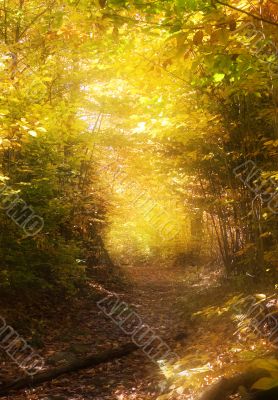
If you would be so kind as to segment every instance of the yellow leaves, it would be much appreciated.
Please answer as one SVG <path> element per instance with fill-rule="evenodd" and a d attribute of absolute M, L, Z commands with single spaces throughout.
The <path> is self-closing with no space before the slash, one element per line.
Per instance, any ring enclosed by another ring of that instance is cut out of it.
<path fill-rule="evenodd" d="M 9 177 L 2 175 L 0 175 L 0 182 L 4 182 L 10 179 Z"/>
<path fill-rule="evenodd" d="M 261 293 L 257 293 L 259 294 L 255 294 L 255 298 L 258 300 L 262 300 L 263 301 L 267 299 L 265 298 L 267 298 L 265 294 Z"/>
<path fill-rule="evenodd" d="M 195 161 L 198 159 L 198 150 L 194 150 L 192 151 L 187 153 L 187 158 L 188 158 Z"/>
<path fill-rule="evenodd" d="M 183 56 L 184 60 L 185 60 L 191 56 L 192 54 L 192 49 L 190 49 L 186 51 Z"/>
<path fill-rule="evenodd" d="M 215 73 L 213 76 L 214 83 L 215 82 L 217 83 L 220 82 L 224 79 L 225 75 L 226 74 L 220 73 Z"/>
<path fill-rule="evenodd" d="M 243 348 L 239 348 L 237 352 L 235 351 L 235 352 L 237 355 L 237 359 L 240 361 L 245 362 L 249 362 L 253 361 L 256 357 L 256 352 L 255 354 L 254 350 L 246 350 Z M 233 349 L 235 350 L 237 349 Z"/>
<path fill-rule="evenodd" d="M 278 147 L 278 141 L 277 139 L 275 140 L 270 140 L 264 143 L 265 148 L 266 147 L 269 146 Z"/>
<path fill-rule="evenodd" d="M 7 116 L 5 115 L 9 114 L 10 111 L 7 109 L 0 109 L 0 117 L 3 116 Z"/>
<path fill-rule="evenodd" d="M 179 386 L 181 387 L 176 388 L 176 392 L 181 395 L 182 394 L 184 394 L 182 393 L 186 390 L 185 389 L 183 386 Z"/>
<path fill-rule="evenodd" d="M 10 141 L 11 140 L 6 139 L 2 139 L 1 137 L 0 142 L 0 146 L 1 144 L 2 148 L 7 149 L 11 147 L 12 147 L 12 145 Z"/>
<path fill-rule="evenodd" d="M 253 362 L 252 365 L 255 369 L 256 368 L 262 369 L 267 371 L 270 373 L 270 377 L 261 378 L 254 384 L 252 388 L 255 389 L 266 390 L 270 389 L 274 387 L 278 387 L 278 360 L 276 359 L 259 359 Z"/>
<path fill-rule="evenodd" d="M 17 126 L 19 126 L 19 128 L 25 132 L 27 132 L 30 136 L 35 137 L 37 137 L 38 133 L 39 132 L 46 133 L 47 131 L 43 126 L 39 126 L 40 122 L 39 121 L 35 122 L 30 122 L 25 119 L 27 118 L 22 118 L 20 119 L 22 120 L 18 121 Z"/>
<path fill-rule="evenodd" d="M 191 377 L 194 375 L 201 374 L 207 372 L 211 370 L 211 366 L 209 363 L 205 363 L 207 364 L 198 367 L 186 369 L 177 373 L 177 377 Z M 186 361 L 187 357 L 186 357 L 181 360 L 182 362 Z M 208 357 L 204 353 L 203 358 L 205 359 Z M 198 354 L 198 360 L 201 361 L 201 358 Z M 188 361 L 190 361 L 189 359 Z M 192 363 L 192 360 L 191 361 Z"/>
<path fill-rule="evenodd" d="M 81 33 L 76 27 L 72 26 L 63 26 L 62 28 L 57 31 L 57 35 L 61 36 L 62 34 L 64 38 L 68 40 L 72 39 L 75 36 L 82 36 Z"/>
<path fill-rule="evenodd" d="M 176 393 L 181 395 L 187 392 L 191 392 L 200 389 L 204 380 L 208 377 L 208 373 L 212 373 L 213 368 L 211 364 L 207 363 L 204 365 L 199 364 L 202 358 L 201 353 L 198 350 L 196 354 L 191 353 L 189 357 L 185 357 L 179 361 L 179 364 L 177 364 L 177 368 L 182 362 L 182 367 L 185 363 L 189 367 L 177 373 L 173 373 L 172 378 L 173 383 L 170 387 L 172 395 Z M 190 365 L 196 364 L 196 362 L 200 365 L 194 368 L 190 368 Z M 208 358 L 212 355 L 207 354 L 203 354 L 203 358 Z"/>
<path fill-rule="evenodd" d="M 209 154 L 205 155 L 202 159 L 203 161 L 210 160 L 214 158 L 214 155 L 211 151 Z"/>
<path fill-rule="evenodd" d="M 193 314 L 192 316 L 200 316 L 208 318 L 211 318 L 216 316 L 220 316 L 222 313 L 227 311 L 227 309 L 222 309 L 218 307 L 211 306 L 203 309 Z"/>
<path fill-rule="evenodd" d="M 201 12 L 193 12 L 195 13 L 191 16 L 193 17 L 191 18 L 194 23 L 194 24 L 198 24 L 202 21 L 203 17 L 203 13 Z"/>
<path fill-rule="evenodd" d="M 274 388 L 274 387 L 278 387 L 278 379 L 265 377 L 266 378 L 262 378 L 255 383 L 252 387 L 252 389 L 264 390 L 268 390 Z"/>
<path fill-rule="evenodd" d="M 261 234 L 260 235 L 261 238 L 266 238 L 272 236 L 272 233 L 270 232 L 265 232 Z"/>
<path fill-rule="evenodd" d="M 267 214 L 266 212 L 262 214 L 262 216 L 266 221 L 268 217 L 268 212 Z"/>
<path fill-rule="evenodd" d="M 161 394 L 158 398 L 157 396 L 157 400 L 169 400 L 169 394 L 164 394 L 162 396 Z"/>
<path fill-rule="evenodd" d="M 252 363 L 252 367 L 265 370 L 271 373 L 271 374 L 273 373 L 277 374 L 278 372 L 278 360 L 276 359 L 257 359 Z"/>
<path fill-rule="evenodd" d="M 37 131 L 39 131 L 45 133 L 48 131 L 43 127 L 37 127 L 37 129 L 36 127 Z"/>
<path fill-rule="evenodd" d="M 184 370 L 180 372 L 176 375 L 181 376 L 189 376 L 190 374 L 188 370 Z"/>
<path fill-rule="evenodd" d="M 131 131 L 134 133 L 143 133 L 146 129 L 146 122 L 139 122 L 136 127 L 137 128 L 135 128 Z"/>
<path fill-rule="evenodd" d="M 28 132 L 30 136 L 35 137 L 37 137 L 37 132 L 33 130 L 29 130 Z"/>

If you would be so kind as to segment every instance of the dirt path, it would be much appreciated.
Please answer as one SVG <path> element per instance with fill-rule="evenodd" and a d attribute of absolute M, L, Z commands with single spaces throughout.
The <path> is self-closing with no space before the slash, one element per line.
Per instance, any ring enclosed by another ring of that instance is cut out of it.
<path fill-rule="evenodd" d="M 118 292 L 120 298 L 129 304 L 136 311 L 144 323 L 153 329 L 174 350 L 178 352 L 186 369 L 193 369 L 207 364 L 218 375 L 226 372 L 224 366 L 239 366 L 234 352 L 239 350 L 237 340 L 233 335 L 234 327 L 228 319 L 223 321 L 219 316 L 219 304 L 224 304 L 225 292 L 213 288 L 213 296 L 209 298 L 208 291 L 207 278 L 203 276 L 201 282 L 199 276 L 194 280 L 187 278 L 183 269 L 175 270 L 156 266 L 146 265 L 138 267 L 125 267 L 124 271 L 129 283 L 125 290 Z M 154 400 L 161 394 L 161 390 L 166 381 L 163 373 L 159 366 L 147 358 L 140 350 L 128 356 L 102 365 L 96 368 L 65 375 L 38 388 L 16 393 L 5 399 L 24 400 L 85 400 L 89 399 L 100 400 Z M 90 281 L 92 292 L 68 307 L 64 306 L 53 311 L 55 318 L 51 315 L 45 322 L 43 341 L 43 347 L 38 350 L 50 366 L 59 364 L 74 357 L 81 357 L 89 353 L 102 351 L 130 341 L 130 337 L 124 334 L 97 306 L 97 300 L 107 295 L 106 289 Z M 199 321 L 191 318 L 193 311 L 198 311 L 207 306 L 212 314 L 217 310 L 215 319 Z M 192 399 L 189 389 L 184 392 L 178 387 L 179 395 L 175 392 L 174 399 Z M 184 338 L 178 343 L 172 340 L 179 333 L 184 333 Z M 2 364 L 2 371 L 11 371 L 8 367 L 9 362 L 5 360 Z M 13 375 L 17 377 L 20 370 L 13 368 Z M 188 382 L 196 378 L 192 375 Z M 186 378 L 182 376 L 182 385 Z M 96 288 L 99 293 L 96 299 Z"/>
<path fill-rule="evenodd" d="M 111 399 L 155 399 L 160 391 L 160 383 L 164 377 L 158 366 L 148 359 L 142 352 L 138 351 L 127 357 L 102 365 L 97 368 L 67 375 L 33 390 L 21 391 L 7 398 L 12 399 L 77 400 L 94 399 L 98 400 Z M 177 302 L 188 293 L 188 286 L 181 273 L 174 272 L 162 268 L 158 269 L 149 265 L 138 267 L 126 267 L 124 271 L 130 283 L 126 291 L 119 293 L 121 298 L 137 311 L 144 323 L 152 328 L 162 338 L 174 337 L 177 333 L 186 331 L 187 322 L 184 317 L 184 313 L 177 306 Z M 100 351 L 130 340 L 117 326 L 98 309 L 95 298 L 90 296 L 75 305 L 76 309 L 71 311 L 69 320 L 64 309 L 56 310 L 60 315 L 60 324 L 55 326 L 50 319 L 48 333 L 43 339 L 44 347 L 39 351 L 50 365 L 58 365 L 70 357 L 81 356 L 87 353 Z M 9 363 L 7 359 L 2 365 L 4 369 Z M 170 341 L 169 346 L 175 346 Z M 104 290 L 103 295 L 107 295 Z"/>

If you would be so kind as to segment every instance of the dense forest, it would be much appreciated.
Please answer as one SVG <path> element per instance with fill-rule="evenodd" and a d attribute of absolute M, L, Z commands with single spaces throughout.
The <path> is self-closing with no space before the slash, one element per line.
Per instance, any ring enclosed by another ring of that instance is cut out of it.
<path fill-rule="evenodd" d="M 277 299 L 278 279 L 278 2 L 271 0 L 45 0 L 1 0 L 0 11 L 0 304 L 0 396 L 17 400 L 107 400 L 230 400 L 278 400 L 278 304 Z"/>

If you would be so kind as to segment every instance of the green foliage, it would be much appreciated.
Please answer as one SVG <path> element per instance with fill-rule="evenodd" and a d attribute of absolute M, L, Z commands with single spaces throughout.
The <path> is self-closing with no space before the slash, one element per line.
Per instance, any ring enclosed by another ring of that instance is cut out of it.
<path fill-rule="evenodd" d="M 72 291 L 75 285 L 84 275 L 84 271 L 76 261 L 85 255 L 81 239 L 85 236 L 89 225 L 94 223 L 84 216 L 89 212 L 83 208 L 87 198 L 91 196 L 92 200 L 90 206 L 92 212 L 102 220 L 105 213 L 105 206 L 100 196 L 92 194 L 92 181 L 96 179 L 91 161 L 93 146 L 88 126 L 80 117 L 84 104 L 83 85 L 86 85 L 86 68 L 83 58 L 88 52 L 91 40 L 86 31 L 84 23 L 90 20 L 89 16 L 84 20 L 81 9 L 88 8 L 88 4 L 80 4 L 80 10 L 66 3 L 50 2 L 43 4 L 34 1 L 27 3 L 6 2 L 3 11 L 5 18 L 1 20 L 1 32 L 4 32 L 0 42 L 2 79 L 0 85 L 0 101 L 1 147 L 0 151 L 2 180 L 10 188 L 1 194 L 1 206 L 6 202 L 10 193 L 16 193 L 22 204 L 32 208 L 34 212 L 44 223 L 43 229 L 33 236 L 25 232 L 23 215 L 20 223 L 16 223 L 2 206 L 0 214 L 1 236 L 0 252 L 1 256 L 0 272 L 2 289 L 19 290 L 34 287 L 38 290 L 43 289 L 53 289 L 56 285 Z M 95 223 L 95 231 L 90 235 L 97 237 L 101 230 L 100 223 Z"/>

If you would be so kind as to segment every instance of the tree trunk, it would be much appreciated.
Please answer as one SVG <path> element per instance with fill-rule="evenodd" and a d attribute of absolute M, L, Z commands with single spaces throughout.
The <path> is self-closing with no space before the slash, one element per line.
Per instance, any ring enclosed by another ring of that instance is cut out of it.
<path fill-rule="evenodd" d="M 135 344 L 130 342 L 115 349 L 111 350 L 107 350 L 100 354 L 96 355 L 89 355 L 88 357 L 70 362 L 62 366 L 45 371 L 37 374 L 33 376 L 28 376 L 5 384 L 0 386 L 0 397 L 6 396 L 9 392 L 13 390 L 17 390 L 30 387 L 34 387 L 51 380 L 56 378 L 61 375 L 66 373 L 71 372 L 77 371 L 81 369 L 92 368 L 102 363 L 113 360 L 117 358 L 123 357 L 137 350 L 138 348 Z"/>

